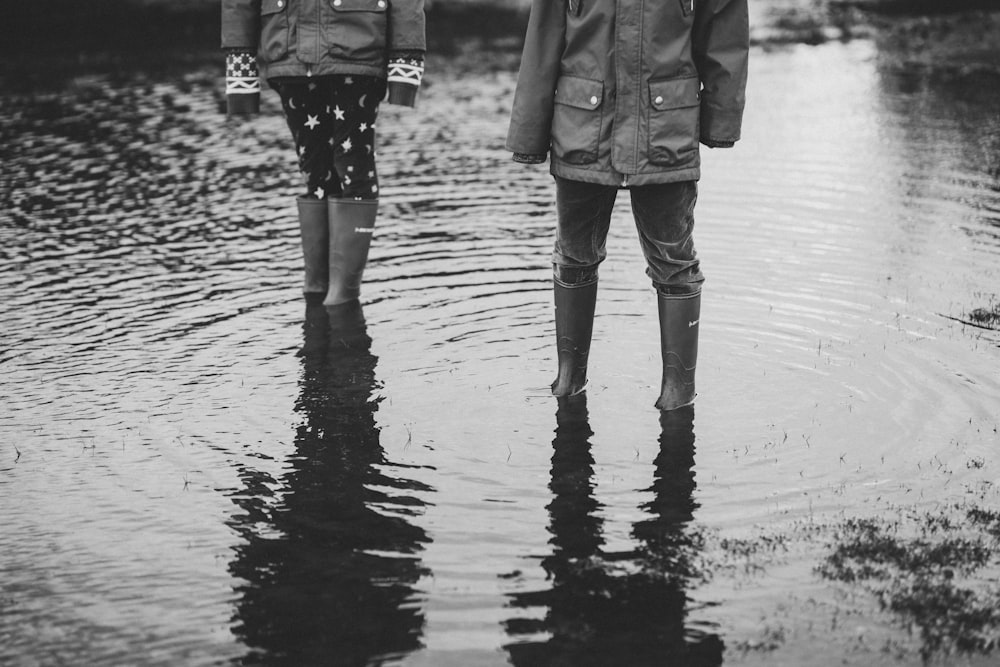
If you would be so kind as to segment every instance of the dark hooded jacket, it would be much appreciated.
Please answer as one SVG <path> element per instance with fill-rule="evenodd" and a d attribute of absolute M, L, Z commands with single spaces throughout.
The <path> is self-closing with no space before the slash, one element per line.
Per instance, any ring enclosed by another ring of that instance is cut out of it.
<path fill-rule="evenodd" d="M 544 155 L 551 150 L 551 170 L 554 175 L 579 181 L 625 186 L 693 180 L 700 178 L 699 141 L 711 146 L 728 146 L 739 139 L 745 99 L 749 40 L 747 0 L 532 0 L 506 147 L 517 154 Z"/>

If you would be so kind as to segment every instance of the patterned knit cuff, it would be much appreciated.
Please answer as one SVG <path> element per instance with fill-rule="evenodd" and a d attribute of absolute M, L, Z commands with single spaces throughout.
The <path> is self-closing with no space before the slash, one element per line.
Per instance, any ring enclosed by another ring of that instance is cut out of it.
<path fill-rule="evenodd" d="M 424 58 L 422 53 L 416 52 L 393 53 L 388 62 L 388 83 L 403 83 L 419 87 L 421 83 L 424 70 Z"/>
<path fill-rule="evenodd" d="M 259 108 L 261 87 L 256 57 L 250 51 L 228 51 L 226 57 L 226 84 L 227 106 L 229 114 L 254 114 L 259 112 Z"/>

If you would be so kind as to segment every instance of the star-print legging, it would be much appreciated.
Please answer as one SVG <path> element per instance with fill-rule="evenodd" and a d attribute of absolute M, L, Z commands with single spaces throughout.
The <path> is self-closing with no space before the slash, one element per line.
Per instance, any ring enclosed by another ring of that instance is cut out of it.
<path fill-rule="evenodd" d="M 327 198 L 378 199 L 378 183 L 375 159 L 375 126 L 379 105 L 386 92 L 386 80 L 370 76 L 348 75 L 332 75 L 317 77 L 289 77 L 269 80 L 269 84 L 280 96 L 287 122 L 295 143 L 300 170 L 304 178 L 308 197 Z"/>

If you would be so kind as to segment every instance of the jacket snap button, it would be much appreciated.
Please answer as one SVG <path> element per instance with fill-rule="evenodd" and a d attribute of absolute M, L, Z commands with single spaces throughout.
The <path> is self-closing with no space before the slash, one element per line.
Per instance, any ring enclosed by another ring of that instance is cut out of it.
<path fill-rule="evenodd" d="M 592 96 L 590 99 L 590 103 L 591 105 L 595 105 L 598 103 L 598 99 L 597 96 Z"/>
<path fill-rule="evenodd" d="M 379 0 L 378 4 L 377 2 L 379 8 L 383 8 L 386 6 L 386 2 L 383 0 Z"/>
<path fill-rule="evenodd" d="M 663 103 L 664 100 L 662 96 L 658 96 L 654 99 L 654 103 L 658 105 Z"/>
<path fill-rule="evenodd" d="M 276 2 L 278 8 L 282 8 L 284 4 L 283 0 L 278 0 L 277 4 Z"/>
<path fill-rule="evenodd" d="M 342 4 L 342 0 L 334 0 L 333 4 L 336 6 L 340 6 Z"/>

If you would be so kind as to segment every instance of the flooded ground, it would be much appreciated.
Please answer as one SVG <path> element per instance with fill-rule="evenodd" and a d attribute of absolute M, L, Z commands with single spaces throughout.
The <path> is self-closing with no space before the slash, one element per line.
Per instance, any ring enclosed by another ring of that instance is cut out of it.
<path fill-rule="evenodd" d="M 0 96 L 0 317 L 3 327 L 0 427 L 0 663 L 17 664 L 663 665 L 994 664 L 998 639 L 1000 343 L 995 317 L 1000 289 L 1000 92 L 980 82 L 895 69 L 868 41 L 754 51 L 744 140 L 732 151 L 706 151 L 696 234 L 706 276 L 697 410 L 662 420 L 653 407 L 660 377 L 655 306 L 623 194 L 616 213 L 601 285 L 587 397 L 560 404 L 546 392 L 555 368 L 548 259 L 553 223 L 552 184 L 545 170 L 513 164 L 502 147 L 514 75 L 509 69 L 434 60 L 417 111 L 385 107 L 380 122 L 384 197 L 361 309 L 308 307 L 301 298 L 294 201 L 298 185 L 285 128 L 272 94 L 262 119 L 242 124 L 219 116 L 217 70 L 194 66 L 165 81 L 137 74 L 78 76 L 64 92 Z"/>

